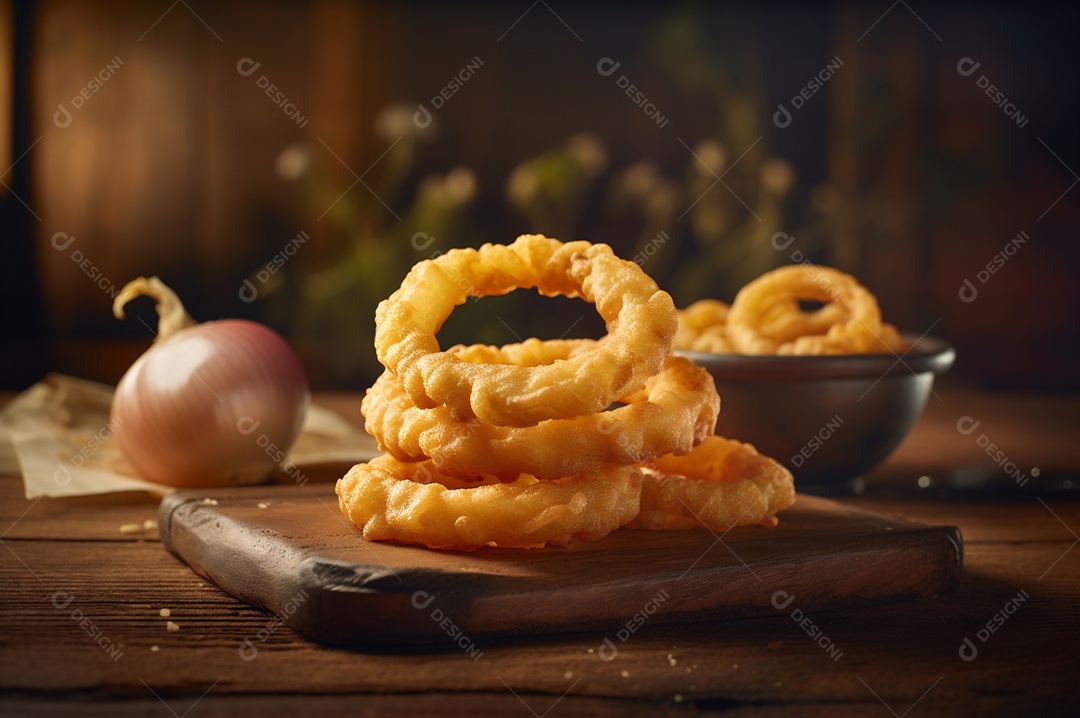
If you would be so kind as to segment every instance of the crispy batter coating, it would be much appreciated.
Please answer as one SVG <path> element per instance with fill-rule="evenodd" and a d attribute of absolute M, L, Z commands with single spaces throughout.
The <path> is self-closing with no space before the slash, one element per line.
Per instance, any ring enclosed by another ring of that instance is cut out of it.
<path fill-rule="evenodd" d="M 535 337 L 531 337 L 520 343 L 497 346 L 477 344 L 471 345 L 455 345 L 446 351 L 465 362 L 484 364 L 506 364 L 522 366 L 540 366 L 571 358 L 596 347 L 597 340 L 589 339 L 575 339 L 541 340 Z"/>
<path fill-rule="evenodd" d="M 796 497 L 792 473 L 773 459 L 758 453 L 752 445 L 713 435 L 686 456 L 666 456 L 656 461 L 652 467 L 645 468 L 640 513 L 631 526 L 651 530 L 683 529 L 701 526 L 717 531 L 725 531 L 733 527 L 759 524 L 773 527 L 777 522 L 774 513 L 791 505 Z"/>
<path fill-rule="evenodd" d="M 717 353 L 735 353 L 736 349 L 727 335 L 726 319 L 730 307 L 726 303 L 713 299 L 704 299 L 693 303 L 684 309 L 677 311 L 678 329 L 673 341 L 673 348 L 677 349 Z"/>
<path fill-rule="evenodd" d="M 668 355 L 677 325 L 673 301 L 634 263 L 616 257 L 609 246 L 581 241 L 565 243 L 539 235 L 523 235 L 510 245 L 485 245 L 479 249 L 455 249 L 414 266 L 399 288 L 377 308 L 375 346 L 379 361 L 400 379 L 416 407 L 428 409 L 444 404 L 458 422 L 476 417 L 495 425 L 528 426 L 547 419 L 567 418 L 601 411 L 620 397 L 642 389 L 646 379 L 660 371 Z M 518 288 L 534 288 L 546 296 L 580 297 L 593 304 L 609 328 L 608 340 L 566 360 L 537 366 L 472 363 L 440 349 L 435 335 L 454 307 L 472 296 L 502 295 Z"/>
<path fill-rule="evenodd" d="M 725 325 L 730 307 L 724 302 L 714 299 L 702 299 L 677 312 L 678 329 L 673 342 L 676 348 L 690 349 L 689 343 L 707 329 L 719 325 Z"/>
<path fill-rule="evenodd" d="M 640 506 L 641 470 L 632 466 L 617 467 L 601 473 L 579 475 L 553 481 L 540 481 L 524 474 L 512 483 L 502 483 L 490 477 L 478 484 L 468 484 L 442 473 L 430 463 L 402 462 L 384 455 L 366 464 L 357 464 L 335 486 L 341 508 L 362 531 L 367 540 L 390 540 L 442 549 L 472 550 L 486 546 L 505 548 L 539 548 L 548 544 L 564 545 L 574 538 L 597 541 L 635 517 Z"/>
<path fill-rule="evenodd" d="M 361 405 L 367 431 L 378 439 L 381 448 L 401 460 L 419 461 L 428 458 L 443 472 L 462 477 L 490 474 L 506 479 L 525 473 L 541 479 L 551 479 L 649 460 L 671 453 L 685 454 L 713 433 L 720 405 L 711 374 L 682 357 L 669 357 L 662 372 L 648 379 L 643 390 L 621 399 L 625 406 L 610 411 L 571 418 L 546 420 L 529 427 L 497 426 L 475 419 L 465 422 L 454 421 L 446 407 L 419 409 L 412 404 L 397 378 L 387 370 L 368 391 Z M 498 349 L 489 347 L 463 349 L 466 355 L 486 354 L 500 361 L 509 357 L 530 365 L 546 356 L 539 347 L 535 353 L 521 351 L 521 344 Z"/>
<path fill-rule="evenodd" d="M 832 354 L 883 353 L 902 350 L 905 344 L 894 326 L 882 322 L 876 298 L 852 276 L 832 268 L 818 265 L 801 264 L 782 267 L 758 277 L 740 290 L 730 308 L 717 300 L 701 300 L 678 312 L 679 328 L 673 345 L 677 349 L 723 353 L 804 355 Z M 801 309 L 799 301 L 819 301 L 825 303 L 820 309 L 808 311 Z"/>
<path fill-rule="evenodd" d="M 892 342 L 899 339 L 894 329 L 884 330 L 876 298 L 852 276 L 830 267 L 802 264 L 782 267 L 764 274 L 748 284 L 737 294 L 728 317 L 728 327 L 737 347 L 744 353 L 818 354 L 880 353 L 894 350 Z M 799 300 L 824 302 L 826 306 L 812 313 L 799 312 Z M 828 308 L 834 305 L 840 310 Z"/>

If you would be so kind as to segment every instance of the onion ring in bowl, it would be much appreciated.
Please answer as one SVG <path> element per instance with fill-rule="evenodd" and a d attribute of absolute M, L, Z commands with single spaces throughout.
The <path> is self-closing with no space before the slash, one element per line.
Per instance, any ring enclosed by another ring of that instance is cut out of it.
<path fill-rule="evenodd" d="M 677 349 L 691 350 L 690 345 L 706 331 L 714 327 L 726 325 L 726 318 L 730 307 L 724 302 L 714 299 L 703 299 L 689 305 L 685 309 L 677 310 L 678 329 L 673 341 L 673 347 Z"/>
<path fill-rule="evenodd" d="M 714 531 L 725 531 L 736 526 L 759 525 L 772 526 L 778 523 L 774 513 L 791 505 L 795 497 L 794 480 L 790 471 L 773 459 L 758 453 L 752 445 L 713 435 L 686 456 L 665 456 L 644 470 L 640 513 L 629 526 L 654 530 L 676 530 L 702 526 Z"/>
<path fill-rule="evenodd" d="M 637 264 L 616 257 L 609 246 L 581 241 L 565 243 L 539 235 L 523 235 L 510 245 L 485 245 L 479 249 L 455 249 L 414 266 L 398 289 L 376 310 L 375 348 L 379 361 L 399 378 L 416 407 L 428 409 L 444 404 L 456 421 L 477 417 L 493 425 L 530 426 L 547 419 L 572 417 L 601 411 L 619 398 L 642 388 L 647 378 L 660 371 L 668 355 L 677 324 L 673 302 Z M 594 304 L 608 327 L 608 337 L 590 350 L 563 361 L 534 367 L 469 363 L 441 350 L 435 335 L 455 306 L 472 296 L 502 295 L 518 288 L 536 288 L 542 295 L 580 297 Z"/>
<path fill-rule="evenodd" d="M 774 304 L 762 323 L 755 331 L 781 345 L 805 336 L 826 334 L 833 325 L 844 321 L 848 318 L 843 306 L 835 302 L 830 302 L 815 310 L 803 310 L 795 298 L 784 302 L 778 302 Z"/>
<path fill-rule="evenodd" d="M 773 303 L 753 328 L 753 333 L 745 335 L 745 341 L 758 348 L 760 353 L 770 353 L 777 345 L 792 341 L 802 336 L 825 334 L 831 326 L 845 318 L 844 311 L 840 304 L 830 303 L 815 311 L 803 311 L 794 298 Z M 727 322 L 727 317 L 730 307 L 722 301 L 711 299 L 702 299 L 681 310 L 677 310 L 678 330 L 673 341 L 673 349 L 716 353 L 739 353 Z"/>
<path fill-rule="evenodd" d="M 711 374 L 683 357 L 669 357 L 662 372 L 648 379 L 644 389 L 621 399 L 626 405 L 610 411 L 564 419 L 550 419 L 528 427 L 498 426 L 474 419 L 467 422 L 454 421 L 446 408 L 420 409 L 412 405 L 399 380 L 387 370 L 368 391 L 361 405 L 366 430 L 378 439 L 381 449 L 404 461 L 419 461 L 429 458 L 442 473 L 465 478 L 488 474 L 509 480 L 523 473 L 545 480 L 603 470 L 619 464 L 635 464 L 673 453 L 685 454 L 714 432 L 720 403 Z M 512 345 L 495 352 L 498 359 L 521 354 L 520 345 Z M 522 361 L 537 358 L 532 356 L 515 356 Z M 476 353 L 476 349 L 466 348 L 463 353 Z M 481 347 L 485 353 L 497 348 Z"/>
<path fill-rule="evenodd" d="M 866 333 L 860 338 L 851 340 L 831 335 L 802 336 L 792 341 L 780 345 L 777 349 L 777 355 L 802 355 L 871 354 L 899 353 L 907 348 L 897 329 L 891 324 L 883 323 L 871 332 Z"/>
<path fill-rule="evenodd" d="M 673 349 L 721 353 L 735 353 L 736 350 L 727 333 L 726 320 L 729 307 L 726 303 L 713 299 L 703 299 L 692 304 L 685 309 L 677 311 L 678 329 L 673 341 Z"/>
<path fill-rule="evenodd" d="M 340 507 L 363 532 L 365 540 L 390 540 L 442 549 L 472 550 L 486 546 L 505 548 L 540 548 L 548 544 L 564 545 L 572 539 L 599 540 L 634 517 L 638 512 L 641 488 L 641 470 L 634 466 L 622 466 L 597 474 L 585 474 L 553 481 L 540 481 L 524 474 L 511 484 L 490 479 L 471 485 L 443 474 L 429 463 L 402 462 L 384 454 L 368 463 L 355 465 L 336 485 Z"/>
<path fill-rule="evenodd" d="M 894 328 L 882 324 L 880 309 L 874 296 L 851 275 L 829 267 L 803 264 L 784 266 L 766 273 L 744 286 L 737 294 L 727 318 L 728 334 L 740 352 L 750 354 L 806 354 L 883 353 L 898 348 L 899 337 Z M 801 300 L 825 302 L 826 306 L 815 312 L 801 312 L 797 303 Z M 812 336 L 792 336 L 805 330 L 813 331 Z M 830 308 L 833 303 L 840 309 Z"/>

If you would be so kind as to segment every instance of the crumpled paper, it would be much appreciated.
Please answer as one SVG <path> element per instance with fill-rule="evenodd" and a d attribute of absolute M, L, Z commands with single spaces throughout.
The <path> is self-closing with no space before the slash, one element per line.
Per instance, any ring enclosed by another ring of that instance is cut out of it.
<path fill-rule="evenodd" d="M 132 491 L 148 491 L 162 496 L 173 489 L 140 478 L 119 452 L 109 420 L 109 410 L 113 393 L 113 387 L 64 375 L 51 374 L 16 397 L 0 410 L 0 474 L 22 474 L 26 498 L 73 496 Z M 375 440 L 331 411 L 312 405 L 307 412 L 300 434 L 282 465 L 283 473 L 299 483 L 305 483 L 304 467 L 331 464 L 351 464 L 369 460 L 379 453 Z"/>

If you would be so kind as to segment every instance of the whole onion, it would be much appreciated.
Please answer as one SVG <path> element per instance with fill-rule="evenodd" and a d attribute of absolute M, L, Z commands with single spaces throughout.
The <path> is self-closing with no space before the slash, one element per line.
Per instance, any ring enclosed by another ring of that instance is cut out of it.
<path fill-rule="evenodd" d="M 127 284 L 114 300 L 114 314 L 122 320 L 126 303 L 141 294 L 156 299 L 160 327 L 154 345 L 135 361 L 118 383 L 111 407 L 111 424 L 121 452 L 142 478 L 174 487 L 210 487 L 254 483 L 266 479 L 281 463 L 300 430 L 310 398 L 307 380 L 297 357 L 282 337 L 262 324 L 244 320 L 226 320 L 197 324 L 188 316 L 177 296 L 156 277 L 139 278 Z"/>

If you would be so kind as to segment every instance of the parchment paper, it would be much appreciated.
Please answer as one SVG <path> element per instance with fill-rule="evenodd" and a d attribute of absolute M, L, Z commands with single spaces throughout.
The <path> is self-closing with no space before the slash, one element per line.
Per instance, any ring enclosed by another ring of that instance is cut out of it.
<path fill-rule="evenodd" d="M 0 410 L 0 473 L 22 474 L 26 498 L 71 496 L 145 490 L 162 496 L 173 489 L 140 478 L 119 452 L 108 420 L 113 387 L 64 375 L 52 374 L 19 395 Z M 300 435 L 282 465 L 286 475 L 301 477 L 305 466 L 358 463 L 374 457 L 378 452 L 375 440 L 331 411 L 312 405 L 308 410 Z"/>

